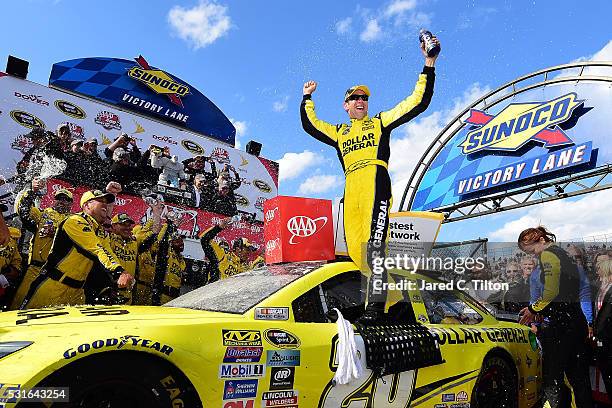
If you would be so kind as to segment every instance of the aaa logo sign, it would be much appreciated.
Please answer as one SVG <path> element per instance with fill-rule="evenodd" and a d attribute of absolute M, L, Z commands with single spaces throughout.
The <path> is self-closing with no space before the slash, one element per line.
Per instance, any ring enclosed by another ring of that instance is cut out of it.
<path fill-rule="evenodd" d="M 575 108 L 583 104 L 583 100 L 577 100 L 577 93 L 570 93 L 545 102 L 525 103 L 515 103 L 509 105 L 496 115 L 490 115 L 482 111 L 472 109 L 466 122 L 473 125 L 477 126 L 477 129 L 470 131 L 461 145 L 463 154 L 470 154 L 487 150 L 510 151 L 516 151 L 531 141 L 540 142 L 546 149 L 574 143 L 559 126 L 570 119 Z"/>

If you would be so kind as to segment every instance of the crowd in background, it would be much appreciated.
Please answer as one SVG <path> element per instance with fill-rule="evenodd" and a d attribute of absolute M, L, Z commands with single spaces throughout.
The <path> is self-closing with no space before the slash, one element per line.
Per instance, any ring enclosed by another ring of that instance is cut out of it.
<path fill-rule="evenodd" d="M 219 169 L 211 157 L 200 155 L 181 161 L 176 156 L 171 154 L 170 148 L 151 145 L 143 153 L 139 148 L 137 139 L 125 133 L 119 134 L 114 141 L 102 149 L 95 138 L 84 140 L 73 137 L 68 124 L 60 124 L 55 134 L 40 128 L 34 128 L 27 137 L 31 140 L 32 146 L 17 165 L 17 175 L 10 180 L 22 187 L 36 176 L 48 177 L 52 176 L 64 179 L 76 185 L 102 189 L 109 181 L 121 183 L 124 192 L 141 195 L 152 190 L 151 186 L 161 186 L 181 191 L 180 203 L 208 211 L 226 215 L 237 215 L 236 198 L 234 192 L 241 186 L 242 181 L 237 172 L 231 165 L 225 164 Z M 161 193 L 167 201 L 177 200 L 177 195 Z"/>

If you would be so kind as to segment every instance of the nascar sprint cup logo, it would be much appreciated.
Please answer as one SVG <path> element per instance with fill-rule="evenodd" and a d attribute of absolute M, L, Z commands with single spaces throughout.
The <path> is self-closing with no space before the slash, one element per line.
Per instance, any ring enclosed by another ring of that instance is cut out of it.
<path fill-rule="evenodd" d="M 572 140 L 567 136 L 560 126 L 571 119 L 576 108 L 583 105 L 583 100 L 577 100 L 577 93 L 570 93 L 545 102 L 523 103 L 514 103 L 509 105 L 496 115 L 491 115 L 479 110 L 472 109 L 466 122 L 478 127 L 468 132 L 464 141 L 460 144 L 463 154 L 471 154 L 487 150 L 504 151 L 517 151 L 529 142 L 537 142 L 548 148 L 573 144 Z"/>
<path fill-rule="evenodd" d="M 78 119 L 82 119 L 86 118 L 86 114 L 84 110 L 72 103 L 64 100 L 57 100 L 53 103 L 57 109 L 63 113 L 71 117 Z"/>
<path fill-rule="evenodd" d="M 25 127 L 30 128 L 38 127 L 45 128 L 45 125 L 43 121 L 34 115 L 28 113 L 23 111 L 18 110 L 14 110 L 10 112 L 11 118 L 21 125 Z"/>

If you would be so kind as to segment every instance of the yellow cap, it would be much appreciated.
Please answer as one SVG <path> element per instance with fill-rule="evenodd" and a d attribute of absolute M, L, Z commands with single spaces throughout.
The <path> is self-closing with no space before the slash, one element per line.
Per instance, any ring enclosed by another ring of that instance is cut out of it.
<path fill-rule="evenodd" d="M 54 197 L 56 197 L 56 198 L 60 195 L 64 195 L 68 197 L 72 200 L 73 198 L 73 194 L 68 189 L 62 188 L 60 189 L 59 189 L 54 193 Z"/>
<path fill-rule="evenodd" d="M 358 90 L 360 90 L 364 92 L 368 97 L 371 95 L 369 88 L 365 85 L 356 85 L 346 90 L 344 100 L 347 101 L 350 96 Z"/>
<path fill-rule="evenodd" d="M 115 201 L 115 197 L 113 194 L 101 191 L 102 190 L 89 190 L 83 194 L 80 200 L 80 205 L 82 208 L 84 204 L 89 201 L 94 199 L 105 198 L 107 201 L 107 203 L 112 203 Z"/>
<path fill-rule="evenodd" d="M 126 213 L 118 213 L 111 220 L 113 224 L 118 223 L 124 223 L 128 222 L 134 224 L 135 224 L 135 221 Z"/>

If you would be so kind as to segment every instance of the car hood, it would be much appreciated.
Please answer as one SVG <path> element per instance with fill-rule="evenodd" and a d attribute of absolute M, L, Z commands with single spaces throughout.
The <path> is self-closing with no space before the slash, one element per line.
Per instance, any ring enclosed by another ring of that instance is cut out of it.
<path fill-rule="evenodd" d="M 0 328 L 5 329 L 20 327 L 27 327 L 60 324 L 71 324 L 105 322 L 119 322 L 161 320 L 171 319 L 175 320 L 180 319 L 242 319 L 242 315 L 195 310 L 181 308 L 145 306 L 80 306 L 78 307 L 61 307 L 5 312 L 0 313 Z"/>

